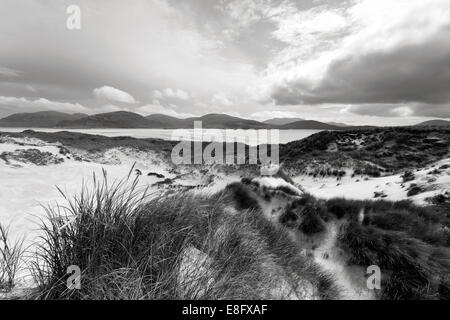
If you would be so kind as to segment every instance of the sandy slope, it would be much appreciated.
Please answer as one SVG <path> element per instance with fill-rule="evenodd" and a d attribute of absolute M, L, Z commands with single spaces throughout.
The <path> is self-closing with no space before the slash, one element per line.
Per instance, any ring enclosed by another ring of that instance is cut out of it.
<path fill-rule="evenodd" d="M 68 155 L 62 155 L 57 145 L 51 145 L 36 139 L 11 139 L 0 142 L 0 155 L 6 152 L 13 153 L 19 150 L 36 149 L 43 153 L 48 152 L 50 157 L 64 160 L 58 164 L 38 165 L 21 161 L 0 159 L 0 222 L 10 228 L 10 241 L 24 237 L 26 245 L 38 240 L 40 219 L 45 218 L 45 211 L 43 206 L 53 205 L 57 203 L 64 204 L 64 199 L 57 189 L 56 185 L 65 193 L 71 196 L 79 193 L 83 185 L 89 187 L 93 182 L 93 174 L 101 178 L 103 168 L 107 171 L 109 181 L 124 179 L 129 173 L 132 167 L 138 168 L 144 173 L 139 178 L 139 184 L 142 188 L 164 179 L 146 175 L 147 172 L 156 172 L 161 173 L 170 178 L 173 174 L 168 173 L 168 168 L 153 154 L 144 153 L 126 154 L 131 150 L 112 149 L 102 155 L 92 155 L 97 158 L 86 161 L 74 160 L 79 156 L 84 157 L 83 152 L 74 150 Z M 132 178 L 136 174 L 132 172 Z"/>
<path fill-rule="evenodd" d="M 11 225 L 11 235 L 15 237 L 24 236 L 31 241 L 35 238 L 38 218 L 43 217 L 45 212 L 42 207 L 51 204 L 62 203 L 64 199 L 56 187 L 60 188 L 67 195 L 72 196 L 79 193 L 84 185 L 88 187 L 92 184 L 94 174 L 98 177 L 102 177 L 102 170 L 106 170 L 109 183 L 126 178 L 132 169 L 131 177 L 135 178 L 138 168 L 140 172 L 138 185 L 143 188 L 149 188 L 149 192 L 157 192 L 166 187 L 173 189 L 200 186 L 208 186 L 204 191 L 213 192 L 222 188 L 231 181 L 238 180 L 237 176 L 223 174 L 212 168 L 208 168 L 203 172 L 197 168 L 188 169 L 184 168 L 174 171 L 170 163 L 160 157 L 156 152 L 139 150 L 121 147 L 109 149 L 105 152 L 91 153 L 81 150 L 69 148 L 69 153 L 61 154 L 59 144 L 50 144 L 37 139 L 8 138 L 0 140 L 0 156 L 4 153 L 13 153 L 19 150 L 27 150 L 34 149 L 44 153 L 49 153 L 46 158 L 59 159 L 63 162 L 57 164 L 37 165 L 29 161 L 17 160 L 11 155 L 6 160 L 0 157 L 0 221 L 6 225 Z M 158 178 L 154 173 L 164 175 Z"/>
<path fill-rule="evenodd" d="M 422 205 L 426 203 L 425 199 L 447 191 L 450 192 L 450 168 L 439 170 L 439 168 L 446 165 L 450 165 L 450 157 L 437 162 L 425 168 L 418 169 L 413 172 L 415 177 L 413 180 L 404 183 L 400 174 L 375 178 L 360 176 L 351 177 L 351 174 L 345 176 L 339 180 L 331 177 L 321 178 L 315 178 L 311 176 L 304 175 L 300 175 L 293 178 L 294 181 L 302 186 L 304 190 L 319 198 L 323 198 L 328 199 L 336 197 L 343 197 L 349 199 L 357 199 L 357 200 L 382 198 L 388 200 L 398 201 L 397 200 L 409 199 L 418 204 Z M 416 184 L 422 187 L 426 191 L 410 197 L 406 195 L 411 184 Z M 385 197 L 380 196 L 375 198 L 375 192 L 382 193 Z M 439 173 L 432 173 L 436 169 L 440 171 Z"/>
<path fill-rule="evenodd" d="M 28 243 L 34 242 L 39 234 L 38 227 L 39 219 L 45 216 L 43 205 L 62 203 L 63 199 L 56 186 L 69 195 L 78 194 L 84 184 L 89 187 L 92 183 L 93 173 L 100 177 L 104 168 L 107 172 L 109 181 L 126 178 L 133 166 L 140 170 L 139 186 L 143 188 L 148 187 L 150 192 L 158 192 L 165 189 L 176 190 L 200 186 L 199 192 L 213 193 L 224 188 L 230 182 L 239 180 L 243 170 L 227 173 L 213 167 L 203 168 L 174 168 L 169 161 L 161 158 L 156 151 L 143 151 L 126 147 L 111 148 L 103 152 L 88 152 L 62 146 L 58 143 L 51 144 L 34 138 L 19 138 L 1 137 L 0 142 L 0 222 L 5 225 L 10 225 L 12 240 L 24 236 Z M 400 200 L 408 198 L 406 193 L 412 183 L 422 186 L 426 191 L 409 198 L 419 204 L 424 204 L 426 198 L 450 190 L 450 160 L 445 159 L 427 167 L 415 171 L 413 180 L 404 183 L 400 174 L 377 178 L 369 178 L 358 176 L 352 178 L 348 175 L 339 180 L 335 178 L 314 178 L 310 176 L 298 176 L 292 179 L 306 191 L 319 198 L 344 197 L 354 199 L 374 199 L 374 192 L 382 192 L 387 200 Z M 37 154 L 43 155 L 44 163 L 48 158 L 49 164 L 38 165 L 17 156 L 21 152 L 34 149 Z M 165 176 L 146 175 L 149 173 L 157 173 Z M 439 169 L 444 165 L 449 165 L 447 169 Z M 137 174 L 133 170 L 132 177 Z M 439 172 L 432 173 L 436 168 Z"/>

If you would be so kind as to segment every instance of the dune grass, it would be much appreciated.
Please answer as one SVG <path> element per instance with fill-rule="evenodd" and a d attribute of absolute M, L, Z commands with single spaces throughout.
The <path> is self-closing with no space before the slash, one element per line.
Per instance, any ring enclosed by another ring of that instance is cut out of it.
<path fill-rule="evenodd" d="M 364 201 L 340 199 L 332 199 L 325 202 L 328 212 L 341 218 L 345 216 L 351 221 L 339 238 L 339 243 L 349 254 L 349 263 L 366 266 L 374 264 L 390 273 L 389 280 L 382 283 L 382 296 L 386 299 L 450 299 L 450 213 L 448 204 L 419 207 L 406 200 L 394 202 L 382 200 L 374 201 Z M 357 221 L 358 212 L 361 208 L 365 208 L 365 218 L 361 225 Z"/>
<path fill-rule="evenodd" d="M 84 186 L 79 194 L 73 197 L 65 196 L 66 204 L 47 208 L 47 219 L 42 222 L 43 235 L 38 245 L 38 258 L 32 267 L 37 286 L 29 298 L 40 299 L 272 299 L 296 298 L 305 299 L 317 298 L 332 299 L 339 296 L 339 291 L 332 278 L 299 252 L 298 248 L 284 228 L 276 225 L 266 219 L 255 203 L 247 203 L 244 184 L 232 184 L 214 195 L 189 192 L 170 194 L 149 194 L 147 189 L 138 186 L 138 177 L 133 179 L 129 176 L 123 180 L 110 183 L 105 172 L 101 178 L 93 177 L 93 186 Z M 423 299 L 450 298 L 450 283 L 447 278 L 450 267 L 449 238 L 449 217 L 445 206 L 418 207 L 407 201 L 357 201 L 341 199 L 322 200 L 306 195 L 296 205 L 307 208 L 303 212 L 305 218 L 297 228 L 304 233 L 313 235 L 324 231 L 324 223 L 334 219 L 346 219 L 348 223 L 337 242 L 349 254 L 350 264 L 366 267 L 375 263 L 391 275 L 383 285 L 381 297 L 385 299 Z M 81 289 L 68 288 L 68 266 L 78 266 L 81 271 Z M 358 216 L 361 208 L 365 208 L 365 218 L 360 225 Z"/>
<path fill-rule="evenodd" d="M 328 212 L 340 218 L 346 216 L 356 221 L 359 212 L 361 208 L 365 208 L 365 216 L 364 225 L 370 226 L 389 231 L 405 232 L 410 237 L 416 238 L 431 245 L 450 247 L 450 232 L 448 231 L 450 227 L 450 205 L 448 204 L 421 206 L 414 205 L 411 201 L 405 200 L 399 201 L 373 200 L 351 200 L 340 198 L 327 200 L 324 206 Z"/>
<path fill-rule="evenodd" d="M 292 219 L 288 215 L 291 211 L 295 212 L 297 204 L 301 209 L 302 222 L 297 228 L 305 234 L 316 234 L 321 232 L 323 223 L 330 220 L 337 219 L 345 222 L 339 233 L 336 247 L 346 252 L 348 265 L 366 267 L 372 265 L 378 265 L 384 274 L 380 296 L 383 299 L 450 299 L 450 218 L 447 204 L 419 207 L 408 201 L 399 201 L 395 202 L 383 200 L 351 200 L 340 198 L 325 200 L 318 200 L 308 194 L 286 211 L 286 215 L 281 217 L 280 223 L 288 224 Z"/>
<path fill-rule="evenodd" d="M 325 298 L 335 297 L 336 291 L 331 280 L 299 255 L 296 247 L 284 232 L 263 218 L 262 214 L 253 210 L 239 211 L 238 215 L 227 207 L 229 194 L 225 191 L 210 196 L 192 193 L 180 193 L 168 196 L 147 194 L 146 190 L 138 187 L 137 180 L 128 179 L 109 185 L 106 174 L 100 179 L 95 179 L 93 188 L 83 188 L 81 194 L 72 198 L 66 197 L 67 205 L 47 208 L 48 219 L 42 223 L 44 233 L 38 252 L 39 258 L 33 267 L 35 278 L 38 286 L 32 297 L 38 299 L 258 299 L 285 298 L 291 296 L 302 281 L 308 281 L 313 288 L 320 288 L 316 295 Z M 67 285 L 67 267 L 77 265 L 81 271 L 81 289 L 70 290 Z"/>
<path fill-rule="evenodd" d="M 16 284 L 16 277 L 22 265 L 22 259 L 25 249 L 24 251 L 23 239 L 18 239 L 13 242 L 10 241 L 9 236 L 9 229 L 1 224 L 0 225 L 0 292 L 6 293 L 12 290 Z"/>

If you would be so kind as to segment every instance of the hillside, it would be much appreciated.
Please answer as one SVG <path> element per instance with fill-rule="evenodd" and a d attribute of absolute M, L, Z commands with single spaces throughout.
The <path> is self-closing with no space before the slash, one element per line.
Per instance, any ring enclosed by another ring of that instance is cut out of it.
<path fill-rule="evenodd" d="M 423 122 L 420 123 L 415 126 L 450 126 L 450 121 L 438 119 L 434 119 L 436 120 L 431 120 Z"/>
<path fill-rule="evenodd" d="M 71 120 L 75 120 L 88 116 L 85 114 L 78 113 L 74 114 L 70 114 L 54 111 L 40 111 L 42 112 L 28 113 L 19 113 L 8 116 L 0 120 L 0 127 L 34 127 L 38 128 L 40 127 L 44 128 L 56 126 L 59 122 L 64 121 Z"/>
<path fill-rule="evenodd" d="M 328 122 L 326 123 L 334 126 L 344 127 L 348 127 L 350 126 L 344 123 L 338 122 Z"/>
<path fill-rule="evenodd" d="M 75 120 L 67 120 L 59 122 L 56 126 L 62 128 L 78 128 L 82 129 L 91 128 L 148 128 L 152 126 L 152 124 L 159 125 L 159 122 L 155 122 L 151 121 L 140 115 L 135 113 L 122 111 L 113 112 L 98 114 L 85 117 Z"/>
<path fill-rule="evenodd" d="M 159 123 L 158 128 L 181 128 L 186 126 L 186 119 L 182 119 L 162 114 L 153 114 L 148 116 L 145 118 L 149 120 L 153 123 Z"/>
<path fill-rule="evenodd" d="M 123 189 L 98 183 L 88 199 L 83 198 L 79 207 L 71 204 L 52 209 L 52 213 L 58 218 L 46 223 L 44 239 L 50 244 L 48 249 L 40 248 L 49 267 L 49 277 L 40 277 L 40 286 L 32 294 L 33 298 L 50 299 L 257 299 L 287 299 L 291 300 L 330 299 L 450 299 L 450 283 L 447 279 L 450 253 L 448 231 L 449 221 L 437 207 L 419 208 L 405 202 L 355 202 L 336 199 L 324 202 L 313 198 L 280 178 L 247 178 L 229 185 L 217 193 L 179 193 L 174 195 L 156 197 L 143 204 L 142 195 L 136 188 Z M 83 269 L 83 284 L 79 290 L 67 290 L 64 280 L 67 267 L 74 264 Z M 376 264 L 385 272 L 380 290 L 370 290 L 367 285 L 367 266 Z M 64 227 L 64 216 L 77 216 L 66 232 L 57 232 Z M 276 204 L 280 209 L 272 209 L 271 217 L 267 211 Z M 360 215 L 365 208 L 371 215 Z"/>
<path fill-rule="evenodd" d="M 235 117 L 224 114 L 208 114 L 200 117 L 190 118 L 186 119 L 189 126 L 189 128 L 193 128 L 194 121 L 202 121 L 202 128 L 228 129 L 264 129 L 269 128 L 272 126 L 253 120 L 244 119 L 237 117 Z"/>
<path fill-rule="evenodd" d="M 298 118 L 274 118 L 263 121 L 263 123 L 280 126 L 280 125 L 284 125 L 289 123 L 305 120 L 301 118 L 296 117 Z"/>
<path fill-rule="evenodd" d="M 338 122 L 328 122 L 324 123 L 317 121 L 318 122 L 313 124 L 308 121 L 312 121 L 311 120 L 301 119 L 303 118 L 294 117 L 290 118 L 287 117 L 283 118 L 274 118 L 263 121 L 263 123 L 264 123 L 277 126 L 277 127 L 281 127 L 285 125 L 291 124 L 295 122 L 301 122 L 297 124 L 297 126 L 302 129 L 307 129 L 312 126 L 318 128 L 322 128 L 323 124 L 338 127 L 350 127 L 347 124 Z M 301 127 L 304 126 L 304 128 Z"/>
<path fill-rule="evenodd" d="M 145 117 L 148 119 L 160 123 L 160 128 L 194 128 L 194 121 L 202 121 L 202 128 L 221 129 L 259 129 L 271 127 L 271 126 L 257 121 L 245 119 L 240 118 L 231 116 L 224 114 L 208 114 L 203 116 L 197 117 L 193 117 L 185 119 L 181 119 L 161 114 L 155 114 Z"/>
<path fill-rule="evenodd" d="M 331 130 L 335 130 L 342 129 L 341 127 L 332 125 L 325 123 L 313 120 L 300 120 L 302 121 L 297 121 L 283 125 L 278 128 L 283 129 L 318 129 Z"/>
<path fill-rule="evenodd" d="M 413 168 L 421 167 L 449 156 L 450 150 L 450 129 L 430 127 L 393 127 L 391 128 L 381 128 L 350 130 L 324 131 L 310 136 L 302 140 L 288 143 L 280 146 L 280 161 L 285 163 L 297 171 L 305 170 L 315 174 L 326 174 L 335 169 L 353 168 L 357 174 L 362 173 L 377 176 L 390 172 L 391 173 Z"/>

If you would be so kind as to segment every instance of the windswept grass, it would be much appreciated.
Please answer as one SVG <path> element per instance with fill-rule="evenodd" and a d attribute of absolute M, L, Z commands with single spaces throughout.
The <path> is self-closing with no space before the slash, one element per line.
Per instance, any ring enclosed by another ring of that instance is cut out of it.
<path fill-rule="evenodd" d="M 299 248 L 285 229 L 266 219 L 255 202 L 248 202 L 244 184 L 233 184 L 213 195 L 185 192 L 168 195 L 160 194 L 148 194 L 146 189 L 138 186 L 138 179 L 127 179 L 109 184 L 105 171 L 100 179 L 94 176 L 93 187 L 84 186 L 80 194 L 72 198 L 66 197 L 67 205 L 47 208 L 48 219 L 42 223 L 44 233 L 38 252 L 40 258 L 33 268 L 38 286 L 31 298 L 41 299 L 274 299 L 296 298 L 305 299 L 320 298 L 331 299 L 339 297 L 339 291 L 332 277 L 319 268 L 309 257 L 299 254 Z M 357 201 L 341 199 L 320 200 L 308 195 L 299 200 L 287 211 L 302 207 L 303 219 L 298 229 L 307 235 L 325 232 L 324 224 L 335 219 L 344 219 L 346 223 L 337 240 L 337 245 L 348 254 L 349 264 L 365 268 L 373 264 L 378 265 L 388 277 L 384 280 L 381 297 L 385 299 L 448 299 L 450 290 L 448 275 L 450 256 L 448 241 L 449 216 L 445 214 L 446 208 L 440 206 L 418 207 L 407 201 Z M 81 269 L 81 288 L 69 290 L 67 268 L 74 265 Z M 365 218 L 359 221 L 360 208 L 365 208 Z"/>
<path fill-rule="evenodd" d="M 345 216 L 351 221 L 339 238 L 340 245 L 349 255 L 349 263 L 362 266 L 377 265 L 385 272 L 390 273 L 390 278 L 382 283 L 382 296 L 386 299 L 450 299 L 450 217 L 447 205 L 433 205 L 422 207 L 417 206 L 406 200 L 394 202 L 382 200 L 376 201 L 362 201 L 337 198 L 326 201 L 325 205 L 329 213 L 341 218 Z M 360 209 L 365 208 L 365 218 L 361 225 L 357 222 Z"/>
<path fill-rule="evenodd" d="M 101 286 L 107 281 L 112 289 L 126 276 L 125 286 L 121 286 L 120 290 L 132 290 L 125 287 L 134 285 L 135 281 L 128 281 L 133 277 L 136 264 L 130 255 L 131 238 L 134 234 L 133 225 L 135 216 L 147 195 L 147 189 L 138 188 L 136 179 L 130 180 L 131 168 L 130 173 L 126 179 L 109 184 L 106 172 L 98 179 L 94 174 L 92 189 L 84 183 L 80 194 L 70 198 L 60 191 L 66 201 L 66 206 L 58 205 L 54 207 L 46 207 L 47 220 L 42 222 L 42 229 L 44 233 L 38 247 L 38 259 L 33 265 L 33 273 L 39 288 L 38 298 L 83 298 L 83 293 L 78 290 L 69 291 L 66 281 L 68 277 L 67 268 L 72 265 L 79 266 L 83 272 L 82 278 L 84 286 L 101 290 Z"/>
<path fill-rule="evenodd" d="M 328 212 L 340 218 L 345 216 L 350 218 L 355 221 L 361 208 L 365 208 L 365 216 L 364 225 L 368 226 L 372 226 L 383 230 L 404 232 L 410 236 L 418 239 L 432 245 L 450 247 L 450 232 L 448 231 L 450 227 L 450 209 L 449 204 L 421 206 L 414 205 L 411 201 L 405 200 L 395 202 L 383 200 L 372 201 L 370 200 L 350 200 L 341 198 L 329 199 L 324 206 Z"/>
<path fill-rule="evenodd" d="M 145 189 L 138 188 L 137 180 L 126 180 L 109 185 L 106 174 L 100 179 L 94 179 L 93 189 L 84 188 L 80 195 L 67 199 L 67 205 L 47 208 L 48 220 L 44 222 L 42 242 L 39 249 L 40 261 L 34 264 L 34 272 L 38 287 L 34 295 L 36 299 L 243 299 L 284 298 L 292 295 L 301 281 L 310 281 L 311 287 L 320 288 L 314 295 L 329 298 L 335 296 L 335 289 L 330 279 L 312 266 L 301 256 L 287 234 L 263 218 L 262 214 L 253 210 L 234 212 L 227 207 L 228 195 L 226 191 L 213 195 L 205 196 L 187 192 L 169 196 L 148 195 Z M 78 266 L 81 271 L 81 289 L 69 290 L 67 268 L 72 265 Z"/>
<path fill-rule="evenodd" d="M 0 292 L 9 292 L 15 286 L 16 282 L 16 278 L 17 274 L 21 267 L 23 253 L 24 255 L 23 239 L 19 239 L 12 243 L 9 238 L 9 229 L 1 224 L 0 225 Z"/>

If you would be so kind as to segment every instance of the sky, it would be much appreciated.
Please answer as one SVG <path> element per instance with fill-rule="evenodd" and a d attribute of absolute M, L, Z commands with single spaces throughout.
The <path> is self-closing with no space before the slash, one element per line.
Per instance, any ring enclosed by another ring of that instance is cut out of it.
<path fill-rule="evenodd" d="M 352 124 L 405 125 L 436 118 L 450 119 L 450 0 L 444 0 L 220 0 L 107 0 L 0 0 L 0 118 L 18 112 L 32 112 L 44 110 L 89 114 L 125 110 L 145 115 L 159 113 L 180 117 L 198 116 L 208 113 L 223 113 L 261 121 L 275 117 L 295 117 Z M 68 29 L 68 20 L 73 22 L 73 11 L 66 11 L 74 5 L 80 9 L 80 29 Z"/>

